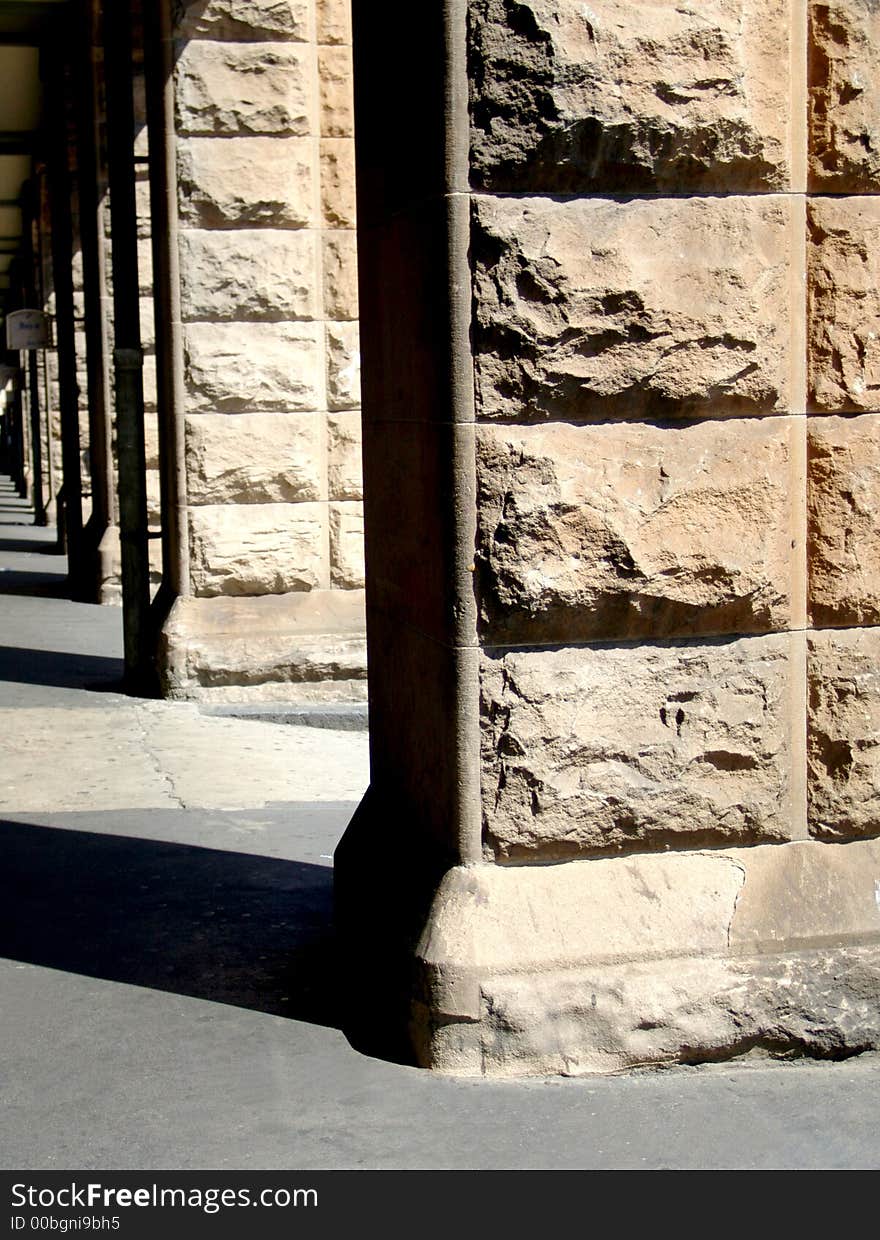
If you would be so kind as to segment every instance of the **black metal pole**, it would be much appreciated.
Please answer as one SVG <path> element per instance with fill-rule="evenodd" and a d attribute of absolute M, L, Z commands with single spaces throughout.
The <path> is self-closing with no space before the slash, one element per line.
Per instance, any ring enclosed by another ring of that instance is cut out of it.
<path fill-rule="evenodd" d="M 109 0 L 104 6 L 104 26 L 112 253 L 115 345 L 114 354 L 117 457 L 118 464 L 125 675 L 129 693 L 150 693 L 154 691 L 153 641 L 150 620 L 148 529 L 144 432 L 143 359 L 140 337 L 136 199 L 133 154 L 134 131 L 132 47 L 132 17 L 130 0 Z"/>

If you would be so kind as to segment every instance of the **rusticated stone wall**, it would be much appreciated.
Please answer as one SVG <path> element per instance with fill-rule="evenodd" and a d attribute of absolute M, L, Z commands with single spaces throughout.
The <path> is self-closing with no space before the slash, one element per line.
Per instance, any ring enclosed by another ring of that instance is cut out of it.
<path fill-rule="evenodd" d="M 752 1052 L 844 1056 L 880 1044 L 880 920 L 868 874 L 879 858 L 877 578 L 877 223 L 873 209 L 880 12 L 873 0 L 703 0 L 698 4 L 645 0 L 435 0 L 420 7 L 411 34 L 425 61 L 394 73 L 366 0 L 355 0 L 372 762 L 371 789 L 336 855 L 341 922 L 357 972 L 370 977 L 369 950 L 399 961 L 396 1018 L 419 1063 L 461 1073 L 586 1072 L 672 1060 L 694 1062 Z M 370 995 L 361 988 L 350 1027 L 370 1045 Z M 388 77 L 412 105 L 396 116 Z"/>
<path fill-rule="evenodd" d="M 196 0 L 185 7 L 178 25 L 175 74 L 180 231 L 179 248 L 186 387 L 185 429 L 191 599 L 183 600 L 171 622 L 166 665 L 168 691 L 185 694 L 362 697 L 366 692 L 363 629 L 363 551 L 350 22 L 341 0 Z M 288 639 L 275 667 L 256 647 L 250 673 L 232 649 L 246 633 L 262 631 L 269 596 L 284 596 L 287 609 L 272 608 Z M 304 651 L 325 622 L 335 634 L 341 606 L 348 616 L 345 650 L 328 637 L 325 663 L 318 669 Z M 342 605 L 327 596 L 344 593 Z"/>

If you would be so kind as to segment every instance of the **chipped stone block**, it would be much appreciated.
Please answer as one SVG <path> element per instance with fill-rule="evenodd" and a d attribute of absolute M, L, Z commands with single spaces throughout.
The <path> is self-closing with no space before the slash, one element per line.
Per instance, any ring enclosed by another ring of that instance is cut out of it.
<path fill-rule="evenodd" d="M 474 265 L 477 416 L 522 421 L 730 415 L 786 410 L 789 397 L 790 252 L 795 232 L 789 202 L 783 198 L 769 197 L 611 201 L 520 198 L 476 199 L 472 248 Z"/>
<path fill-rule="evenodd" d="M 315 222 L 316 174 L 313 145 L 310 139 L 275 137 L 238 137 L 229 139 L 199 138 L 181 139 L 178 144 L 178 182 L 181 219 L 184 224 L 197 227 L 243 227 L 266 223 L 276 228 L 306 226 Z"/>
<path fill-rule="evenodd" d="M 329 228 L 354 228 L 356 219 L 354 143 L 352 138 L 326 138 L 321 140 L 321 192 L 323 225 Z"/>
<path fill-rule="evenodd" d="M 328 414 L 328 486 L 329 498 L 333 500 L 359 500 L 363 498 L 362 470 L 362 433 L 361 416 L 358 410 Z"/>
<path fill-rule="evenodd" d="M 198 596 L 278 594 L 327 587 L 326 543 L 326 505 L 321 503 L 274 504 L 214 505 L 190 508 L 190 533 L 191 576 L 194 593 Z"/>
<path fill-rule="evenodd" d="M 159 442 L 158 415 L 152 412 L 145 415 L 144 422 L 145 456 L 146 469 L 159 469 Z"/>
<path fill-rule="evenodd" d="M 360 502 L 333 502 L 329 506 L 330 558 L 330 577 L 332 587 L 342 589 L 363 589 L 365 584 L 363 529 L 363 510 Z"/>
<path fill-rule="evenodd" d="M 817 837 L 845 839 L 874 834 L 880 830 L 880 628 L 866 628 L 811 633 L 808 640 L 808 783 L 810 832 Z"/>
<path fill-rule="evenodd" d="M 260 413 L 231 416 L 227 414 L 199 414 L 186 419 L 186 462 L 188 499 L 195 504 L 235 504 L 316 501 L 323 499 L 321 414 Z"/>
<path fill-rule="evenodd" d="M 473 176 L 476 186 L 496 190 L 568 193 L 604 191 L 741 191 L 788 188 L 790 176 L 789 0 L 704 0 L 698 5 L 670 5 L 664 0 L 597 0 L 588 7 L 576 0 L 472 0 L 470 7 L 470 60 Z"/>
<path fill-rule="evenodd" d="M 861 197 L 837 199 L 813 199 L 808 204 L 809 356 L 810 397 L 814 407 L 820 411 L 875 410 L 880 406 L 880 218 L 880 202 L 874 198 Z"/>
<path fill-rule="evenodd" d="M 297 323 L 190 323 L 185 327 L 185 360 L 191 407 L 215 412 L 312 411 L 322 407 L 324 386 L 323 328 L 319 324 Z"/>
<path fill-rule="evenodd" d="M 176 30 L 179 37 L 188 39 L 204 35 L 214 40 L 262 41 L 283 40 L 308 41 L 310 33 L 310 0 L 189 0 L 181 15 Z"/>
<path fill-rule="evenodd" d="M 358 322 L 353 322 L 329 323 L 326 328 L 328 408 L 332 410 L 355 409 L 360 406 L 360 359 Z"/>
<path fill-rule="evenodd" d="M 802 480 L 792 478 L 791 419 L 769 418 L 698 423 L 666 428 L 638 424 L 589 426 L 479 427 L 477 440 L 479 577 L 483 634 L 490 642 L 506 644 L 778 630 L 791 623 L 791 495 Z"/>
<path fill-rule="evenodd" d="M 820 626 L 880 624 L 880 532 L 877 525 L 877 514 L 880 509 L 880 415 L 863 415 L 855 417 L 818 417 L 809 419 L 808 477 L 810 612 L 813 622 Z"/>
<path fill-rule="evenodd" d="M 317 39 L 319 44 L 352 44 L 351 12 L 351 0 L 316 0 Z"/>
<path fill-rule="evenodd" d="M 482 791 L 485 845 L 496 858 L 555 860 L 613 852 L 787 839 L 793 831 L 789 784 L 791 709 L 789 636 L 777 635 L 716 642 L 502 651 L 484 655 L 481 667 Z"/>
<path fill-rule="evenodd" d="M 325 318 L 332 320 L 354 320 L 358 318 L 358 287 L 357 246 L 355 234 L 351 231 L 327 231 L 323 237 L 323 297 Z"/>
<path fill-rule="evenodd" d="M 182 314 L 185 320 L 314 319 L 318 317 L 318 239 L 313 231 L 268 229 L 238 230 L 185 230 L 179 236 Z"/>
<path fill-rule="evenodd" d="M 810 39 L 809 156 L 810 187 L 814 190 L 840 192 L 875 192 L 880 185 L 880 90 L 874 70 L 880 50 L 880 12 L 873 0 L 845 0 L 831 3 L 809 0 L 809 35 Z"/>
<path fill-rule="evenodd" d="M 324 46 L 319 49 L 318 62 L 320 109 L 320 133 L 322 137 L 337 138 L 352 137 L 354 133 L 352 56 L 350 48 L 343 46 Z"/>
<path fill-rule="evenodd" d="M 308 48 L 289 43 L 226 43 L 195 39 L 181 47 L 175 71 L 177 122 L 179 133 L 195 135 L 216 134 L 279 134 L 304 136 L 314 132 L 310 103 L 314 94 L 312 58 Z"/>

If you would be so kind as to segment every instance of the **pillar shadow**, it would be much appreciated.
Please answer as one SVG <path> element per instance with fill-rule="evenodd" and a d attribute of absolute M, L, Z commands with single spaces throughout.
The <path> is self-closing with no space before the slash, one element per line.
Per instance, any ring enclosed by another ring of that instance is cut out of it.
<path fill-rule="evenodd" d="M 4 858 L 0 880 L 0 956 L 63 971 L 190 996 L 337 1028 L 331 868 L 173 843 L 0 821 L 0 845 Z"/>
<path fill-rule="evenodd" d="M 123 659 L 69 652 L 0 646 L 0 682 L 8 682 L 91 690 L 116 690 L 122 685 L 124 671 Z"/>

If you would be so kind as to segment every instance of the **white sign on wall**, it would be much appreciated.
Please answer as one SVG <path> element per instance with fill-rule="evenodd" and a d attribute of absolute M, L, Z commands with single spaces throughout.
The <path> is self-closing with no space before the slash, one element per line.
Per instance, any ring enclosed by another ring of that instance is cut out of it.
<path fill-rule="evenodd" d="M 32 309 L 21 309 L 7 315 L 6 322 L 7 348 L 11 350 L 32 350 L 48 347 L 50 343 L 49 320 L 48 316 L 40 310 Z"/>

